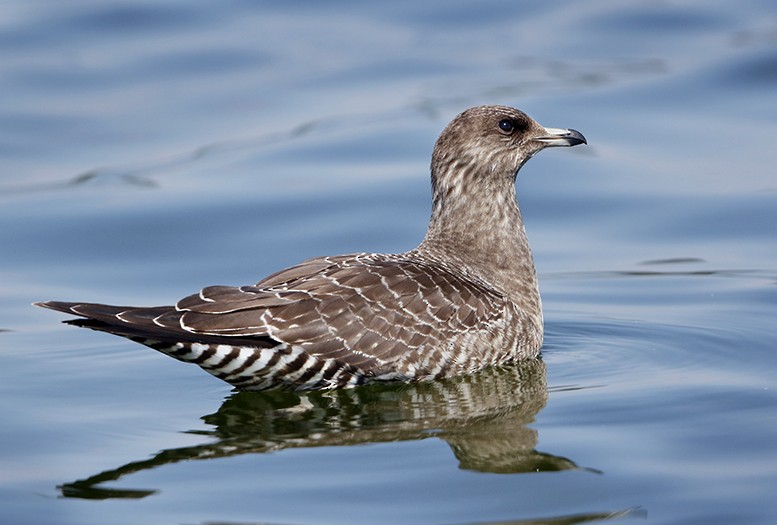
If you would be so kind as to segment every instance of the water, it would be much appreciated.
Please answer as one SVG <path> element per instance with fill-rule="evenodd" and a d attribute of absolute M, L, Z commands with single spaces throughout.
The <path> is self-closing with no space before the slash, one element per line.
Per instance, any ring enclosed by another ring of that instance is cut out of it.
<path fill-rule="evenodd" d="M 776 519 L 777 453 L 777 176 L 777 10 L 767 1 L 479 3 L 286 3 L 84 2 L 5 2 L 0 9 L 0 353 L 0 520 L 4 523 L 522 523 L 572 523 L 612 519 L 658 523 L 773 523 Z M 541 153 L 522 170 L 518 190 L 541 281 L 547 332 L 542 362 L 430 385 L 369 387 L 346 392 L 238 394 L 202 372 L 124 340 L 62 325 L 55 314 L 30 307 L 31 301 L 53 299 L 163 305 L 208 284 L 245 284 L 310 256 L 358 251 L 400 251 L 413 247 L 423 235 L 429 211 L 428 162 L 434 139 L 448 120 L 464 108 L 484 102 L 520 106 L 546 126 L 579 128 L 591 145 Z"/>

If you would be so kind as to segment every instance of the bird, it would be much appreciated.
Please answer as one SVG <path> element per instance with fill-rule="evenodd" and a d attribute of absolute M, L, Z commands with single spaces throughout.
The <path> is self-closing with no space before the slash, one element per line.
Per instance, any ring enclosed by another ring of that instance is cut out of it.
<path fill-rule="evenodd" d="M 271 389 L 318 390 L 355 387 L 369 383 L 431 381 L 539 357 L 543 340 L 543 317 L 537 275 L 515 190 L 517 172 L 532 156 L 548 147 L 588 144 L 584 136 L 576 130 L 544 127 L 520 110 L 508 106 L 486 105 L 467 109 L 455 117 L 440 134 L 433 149 L 431 164 L 432 211 L 426 234 L 418 246 L 404 253 L 364 253 L 315 257 L 267 276 L 253 286 L 208 286 L 170 306 L 138 307 L 76 302 L 48 301 L 33 304 L 79 317 L 64 322 L 121 336 L 183 361 L 195 364 L 241 391 L 259 391 Z"/>

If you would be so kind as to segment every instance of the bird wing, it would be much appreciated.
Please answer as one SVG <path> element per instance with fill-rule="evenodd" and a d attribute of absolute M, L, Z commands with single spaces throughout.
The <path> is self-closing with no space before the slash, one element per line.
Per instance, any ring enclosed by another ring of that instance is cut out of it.
<path fill-rule="evenodd" d="M 455 337 L 465 332 L 491 330 L 504 316 L 506 300 L 502 295 L 485 286 L 427 262 L 387 255 L 360 255 L 316 258 L 271 275 L 253 286 L 211 286 L 178 302 L 174 315 L 184 330 L 208 336 L 249 337 L 267 338 L 292 345 L 300 345 L 311 355 L 339 360 L 364 369 L 379 369 L 383 364 L 406 356 L 410 353 L 444 347 Z"/>

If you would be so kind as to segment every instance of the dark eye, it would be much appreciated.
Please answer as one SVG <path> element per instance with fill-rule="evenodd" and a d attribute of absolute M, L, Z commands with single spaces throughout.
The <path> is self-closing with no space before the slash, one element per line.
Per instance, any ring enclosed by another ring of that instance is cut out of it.
<path fill-rule="evenodd" d="M 499 127 L 501 131 L 507 134 L 509 134 L 513 132 L 515 127 L 513 121 L 509 119 L 504 119 L 499 122 Z"/>

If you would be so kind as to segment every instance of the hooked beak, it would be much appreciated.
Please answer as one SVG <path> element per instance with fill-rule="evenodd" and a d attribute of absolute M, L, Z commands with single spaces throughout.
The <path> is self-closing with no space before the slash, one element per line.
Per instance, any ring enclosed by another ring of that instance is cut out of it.
<path fill-rule="evenodd" d="M 569 146 L 573 146 L 581 144 L 587 144 L 585 137 L 579 132 L 572 129 L 550 128 L 544 128 L 545 134 L 535 138 L 533 140 L 543 143 L 545 147 Z"/>

